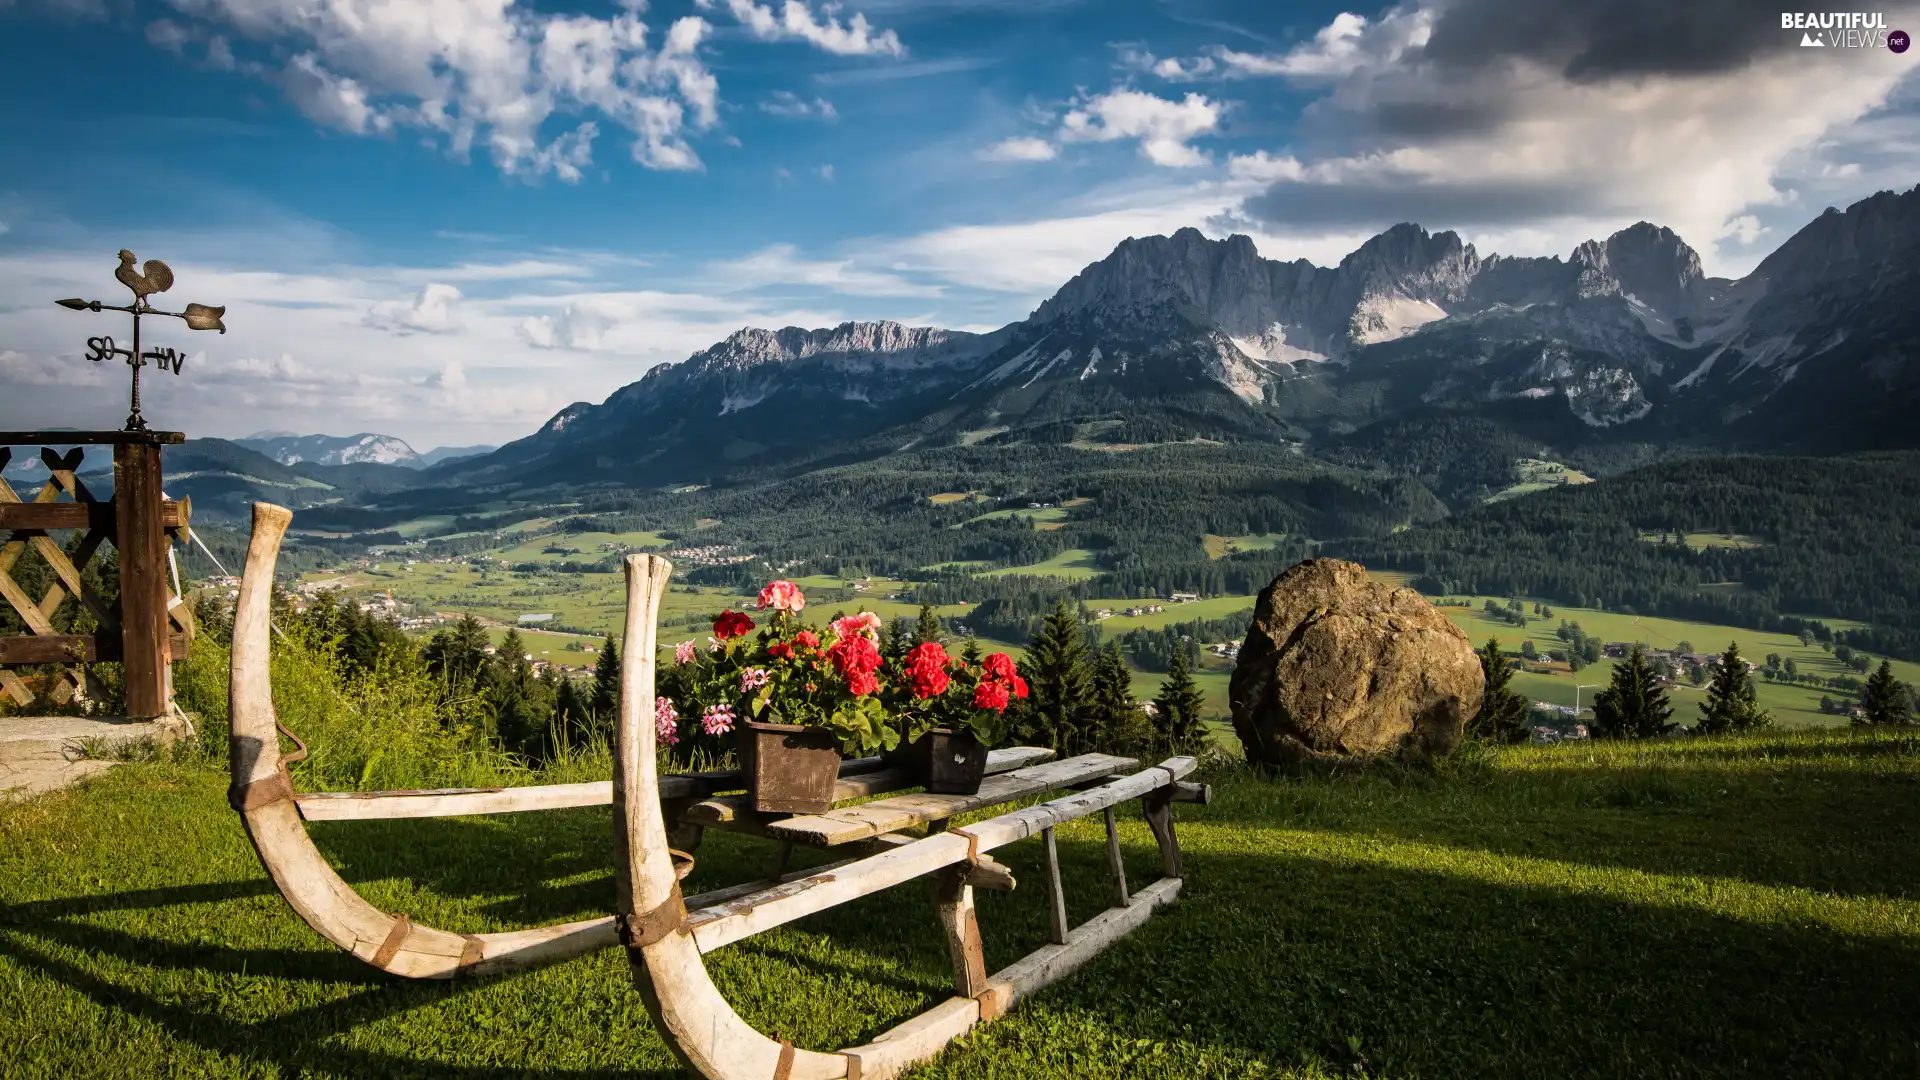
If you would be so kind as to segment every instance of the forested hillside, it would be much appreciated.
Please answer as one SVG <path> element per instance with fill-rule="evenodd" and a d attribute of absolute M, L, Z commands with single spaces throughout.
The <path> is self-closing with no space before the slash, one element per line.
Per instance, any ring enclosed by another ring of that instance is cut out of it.
<path fill-rule="evenodd" d="M 1482 507 L 1383 539 L 1337 543 L 1332 548 L 1376 567 L 1416 572 L 1431 591 L 1525 595 L 1585 606 L 1772 628 L 1788 616 L 1843 616 L 1876 624 L 1848 635 L 1853 644 L 1904 657 L 1920 656 L 1920 453 L 1826 458 L 1754 457 L 1705 458 L 1656 464 L 1587 486 L 1564 488 Z"/>

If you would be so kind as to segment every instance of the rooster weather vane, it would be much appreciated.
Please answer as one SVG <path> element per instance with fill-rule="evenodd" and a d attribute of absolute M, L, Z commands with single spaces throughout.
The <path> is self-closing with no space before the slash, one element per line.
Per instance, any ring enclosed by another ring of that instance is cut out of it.
<path fill-rule="evenodd" d="M 88 339 L 88 359 L 99 362 L 114 356 L 124 357 L 132 372 L 130 411 L 126 426 L 127 431 L 145 431 L 148 425 L 140 413 L 140 369 L 150 362 L 162 370 L 179 373 L 185 357 L 171 347 L 141 351 L 141 315 L 165 315 L 182 319 L 192 330 L 216 330 L 224 335 L 226 329 L 221 321 L 226 308 L 189 303 L 182 312 L 165 311 L 151 306 L 147 298 L 152 294 L 168 291 L 174 281 L 173 273 L 166 263 L 156 259 L 147 260 L 142 268 L 135 270 L 136 257 L 131 251 L 121 249 L 115 277 L 134 293 L 134 302 L 129 305 L 110 305 L 97 300 L 65 299 L 55 302 L 68 309 L 98 312 L 104 310 L 128 312 L 133 316 L 132 345 L 130 349 L 118 347 L 112 337 L 92 337 Z"/>

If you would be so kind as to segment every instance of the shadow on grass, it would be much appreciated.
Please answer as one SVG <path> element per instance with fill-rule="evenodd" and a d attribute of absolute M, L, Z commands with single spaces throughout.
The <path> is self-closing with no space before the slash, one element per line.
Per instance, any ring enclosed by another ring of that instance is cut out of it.
<path fill-rule="evenodd" d="M 1267 1067 L 1375 1075 L 1480 1078 L 1596 1077 L 1909 1076 L 1920 1073 L 1920 1042 L 1911 1019 L 1920 1008 L 1920 950 L 1905 941 L 1855 937 L 1815 927 L 1755 923 L 1699 911 L 1540 888 L 1490 884 L 1445 873 L 1335 863 L 1307 857 L 1252 857 L 1189 851 L 1190 880 L 1178 904 L 1113 952 L 1022 1008 L 1013 1024 L 990 1029 L 916 1076 L 1055 1075 L 1017 1062 L 1076 1061 L 1077 1076 L 1268 1075 Z M 1185 1045 L 1194 1056 L 1158 1065 L 1130 1048 Z M 1199 1065 L 1209 1053 L 1244 1064 Z"/>

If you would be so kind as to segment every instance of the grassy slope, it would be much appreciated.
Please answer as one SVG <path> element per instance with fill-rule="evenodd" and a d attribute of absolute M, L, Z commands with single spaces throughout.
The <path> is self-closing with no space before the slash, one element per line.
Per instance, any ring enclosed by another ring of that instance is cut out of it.
<path fill-rule="evenodd" d="M 1214 806 L 1179 808 L 1190 882 L 1179 903 L 1101 959 L 916 1073 L 917 1078 L 1221 1077 L 1419 1076 L 1428 1078 L 1910 1076 L 1920 1070 L 1920 861 L 1920 738 L 1803 736 L 1527 749 L 1449 764 L 1438 777 L 1372 775 L 1283 782 L 1219 775 Z M 222 776 L 201 767 L 128 765 L 76 791 L 0 810 L 0 1073 L 11 1077 L 190 1076 L 450 1077 L 678 1075 L 615 951 L 525 975 L 465 983 L 407 983 L 382 976 L 319 940 L 275 896 L 224 801 Z M 337 867 L 375 903 L 457 931 L 480 931 L 597 915 L 612 904 L 605 810 L 330 826 L 314 833 Z M 719 951 L 707 960 L 719 987 L 751 1023 L 823 1050 L 870 1037 L 945 996 L 948 968 L 923 889 L 910 885 Z M 1000 851 L 1025 884 L 980 900 L 990 966 L 1000 967 L 1045 940 L 1044 905 L 1032 840 Z M 1060 830 L 1072 919 L 1091 916 L 1108 891 L 1098 818 Z M 717 835 L 703 847 L 692 889 L 750 877 L 771 852 L 755 841 Z M 1156 863 L 1146 831 L 1129 812 L 1121 829 L 1131 878 L 1145 881 Z"/>

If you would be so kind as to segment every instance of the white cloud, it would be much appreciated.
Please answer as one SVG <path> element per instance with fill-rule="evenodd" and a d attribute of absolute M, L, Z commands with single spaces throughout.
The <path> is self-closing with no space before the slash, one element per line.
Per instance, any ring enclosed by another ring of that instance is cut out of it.
<path fill-rule="evenodd" d="M 105 383 L 103 364 L 86 362 L 78 356 L 68 357 L 40 356 L 32 357 L 13 349 L 0 350 L 0 386 L 10 385 L 32 387 L 100 386 Z M 28 423 L 25 427 L 32 428 L 39 425 Z"/>
<path fill-rule="evenodd" d="M 530 177 L 551 174 L 568 183 L 580 179 L 600 124 L 586 118 L 554 138 L 542 132 L 554 115 L 594 111 L 633 135 L 632 157 L 650 169 L 697 170 L 701 163 L 686 138 L 717 125 L 718 82 L 698 55 L 709 26 L 694 15 L 671 22 L 655 49 L 635 4 L 606 18 L 544 13 L 510 0 L 169 0 L 186 22 L 163 18 L 148 25 L 148 36 L 157 46 L 181 53 L 188 42 L 205 42 L 207 66 L 240 70 L 277 82 L 310 120 L 356 134 L 385 134 L 404 128 L 425 132 L 457 156 L 483 146 L 503 173 Z M 226 33 L 232 32 L 254 44 L 259 60 L 237 58 Z"/>
<path fill-rule="evenodd" d="M 707 280 L 716 291 L 729 292 L 787 286 L 805 286 L 828 289 L 842 295 L 876 297 L 938 297 L 943 293 L 942 287 L 913 281 L 890 270 L 862 266 L 855 258 L 812 260 L 801 257 L 793 244 L 773 244 L 738 259 L 716 261 L 708 265 Z"/>
<path fill-rule="evenodd" d="M 1859 197 L 1901 169 L 1847 169 L 1877 152 L 1871 139 L 1826 146 L 1832 137 L 1868 122 L 1918 70 L 1909 60 L 1884 50 L 1798 50 L 1748 27 L 1709 60 L 1673 52 L 1589 55 L 1614 43 L 1593 44 L 1579 19 L 1561 43 L 1552 36 L 1491 44 L 1485 35 L 1443 32 L 1460 7 L 1421 0 L 1393 8 L 1376 21 L 1342 14 L 1305 43 L 1285 52 L 1259 55 L 1211 50 L 1230 75 L 1273 77 L 1325 92 L 1307 108 L 1285 155 L 1258 154 L 1231 159 L 1230 174 L 1272 184 L 1246 204 L 1245 213 L 1279 231 L 1311 225 L 1378 228 L 1402 219 L 1479 235 L 1533 236 L 1555 254 L 1641 219 L 1669 226 L 1700 249 L 1710 273 L 1743 274 L 1764 252 L 1750 248 L 1767 227 L 1802 224 L 1812 208 L 1798 205 L 1790 188 L 1805 185 L 1840 203 Z M 1911 148 L 1902 159 L 1909 178 L 1920 152 Z"/>
<path fill-rule="evenodd" d="M 1047 140 L 1035 137 L 1011 137 L 977 152 L 977 156 L 984 160 L 998 162 L 1032 162 L 1052 160 L 1057 156 L 1057 149 Z"/>
<path fill-rule="evenodd" d="M 1298 180 L 1305 174 L 1301 161 L 1290 155 L 1273 156 L 1263 150 L 1251 155 L 1234 155 L 1229 158 L 1229 175 L 1235 178 L 1265 183 L 1287 180 Z"/>
<path fill-rule="evenodd" d="M 1133 46 L 1121 46 L 1118 55 L 1118 63 L 1122 68 L 1151 74 L 1169 81 L 1196 81 L 1213 74 L 1217 66 L 1216 61 L 1206 56 L 1184 59 L 1171 57 L 1159 58 L 1147 51 Z"/>
<path fill-rule="evenodd" d="M 429 283 L 410 301 L 392 301 L 376 304 L 369 311 L 365 320 L 367 325 L 402 335 L 418 332 L 447 333 L 460 328 L 458 309 L 464 295 L 456 286 L 442 283 Z"/>
<path fill-rule="evenodd" d="M 816 173 L 823 182 L 832 182 L 835 178 L 835 168 L 833 164 L 829 163 L 820 166 L 816 169 Z"/>
<path fill-rule="evenodd" d="M 1179 103 L 1143 92 L 1124 88 L 1085 99 L 1064 116 L 1058 136 L 1064 141 L 1110 141 L 1137 138 L 1141 155 L 1157 165 L 1169 167 L 1193 167 L 1207 163 L 1207 156 L 1189 145 L 1190 140 L 1217 130 L 1223 106 L 1196 93 L 1189 93 Z"/>
<path fill-rule="evenodd" d="M 835 15 L 835 4 L 823 5 L 823 14 L 817 17 L 804 0 L 784 0 L 777 15 L 771 6 L 755 3 L 751 0 L 727 0 L 730 13 L 755 36 L 763 40 L 797 39 L 806 41 L 827 52 L 839 55 L 881 55 L 904 57 L 907 51 L 894 30 L 875 31 L 863 14 L 855 13 L 843 26 Z M 700 7 L 711 8 L 713 4 L 703 3 Z"/>
<path fill-rule="evenodd" d="M 831 102 L 818 96 L 810 101 L 802 98 L 790 91 L 777 89 L 770 98 L 758 104 L 760 110 L 771 115 L 787 118 L 812 118 L 830 121 L 837 119 L 837 111 Z"/>

